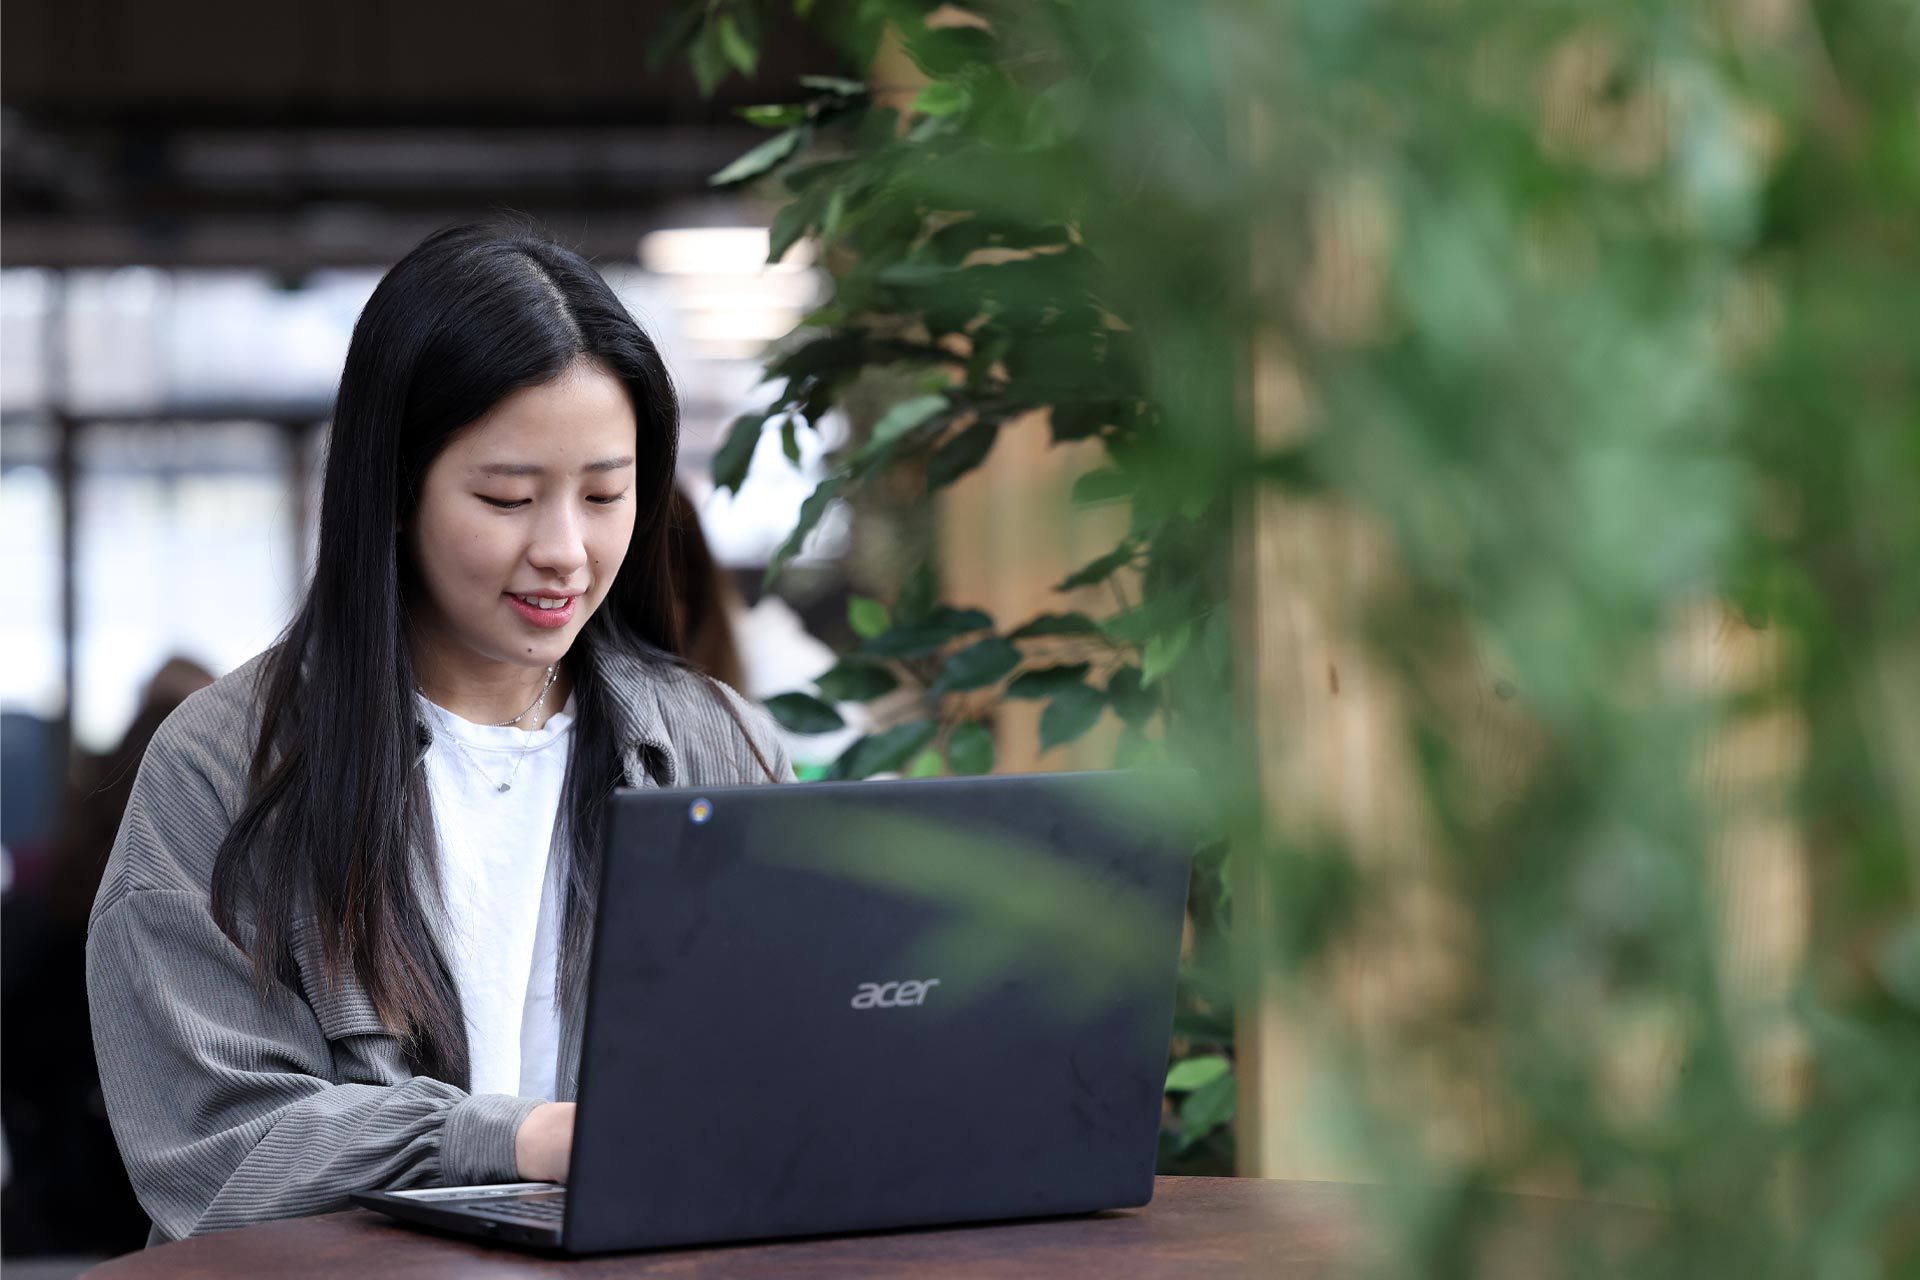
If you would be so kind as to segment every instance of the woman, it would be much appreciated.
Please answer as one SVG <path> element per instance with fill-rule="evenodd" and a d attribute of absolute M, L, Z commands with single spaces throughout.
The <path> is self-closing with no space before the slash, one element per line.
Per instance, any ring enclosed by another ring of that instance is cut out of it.
<path fill-rule="evenodd" d="M 88 984 L 105 1097 L 123 1158 L 158 1240 L 339 1207 L 356 1188 L 565 1179 L 603 803 L 616 786 L 721 785 L 791 776 L 772 729 L 732 693 L 680 663 L 665 537 L 677 442 L 677 402 L 657 350 L 581 257 L 530 234 L 466 227 L 434 234 L 385 275 L 355 327 L 334 412 L 314 582 L 281 644 L 187 701 L 158 732 L 144 761 L 89 924 Z M 189 584 L 217 609 L 221 584 Z"/>

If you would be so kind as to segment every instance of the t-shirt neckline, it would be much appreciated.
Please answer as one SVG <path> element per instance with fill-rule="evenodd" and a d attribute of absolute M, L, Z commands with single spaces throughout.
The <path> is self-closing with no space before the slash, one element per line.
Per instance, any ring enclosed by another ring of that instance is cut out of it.
<path fill-rule="evenodd" d="M 486 725 L 472 722 L 443 707 L 416 690 L 417 696 L 438 732 L 446 732 L 469 748 L 498 751 L 517 751 L 538 749 L 564 736 L 573 727 L 576 711 L 575 700 L 571 692 L 564 706 L 536 730 L 526 730 L 513 726 Z"/>

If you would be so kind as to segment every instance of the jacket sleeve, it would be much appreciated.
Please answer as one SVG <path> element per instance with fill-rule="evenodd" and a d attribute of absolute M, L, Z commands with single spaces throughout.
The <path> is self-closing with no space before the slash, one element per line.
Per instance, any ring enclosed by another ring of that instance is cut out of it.
<path fill-rule="evenodd" d="M 214 789 L 162 732 L 142 766 L 94 913 L 87 946 L 87 980 L 96 1050 L 107 1109 L 132 1185 L 161 1237 L 173 1239 L 273 1218 L 341 1209 L 354 1189 L 508 1181 L 518 1176 L 513 1144 L 520 1122 L 540 1100 L 498 1095 L 471 1096 L 452 1084 L 392 1069 L 392 1083 L 332 1083 L 335 1049 L 313 1007 L 292 988 L 277 983 L 263 997 L 249 957 L 215 925 L 199 875 L 226 826 Z"/>

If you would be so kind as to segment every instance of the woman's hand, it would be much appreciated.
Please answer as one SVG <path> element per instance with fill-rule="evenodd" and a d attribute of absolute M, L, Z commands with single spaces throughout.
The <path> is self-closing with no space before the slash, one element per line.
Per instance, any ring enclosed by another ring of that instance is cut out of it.
<path fill-rule="evenodd" d="M 576 1108 L 574 1103 L 542 1103 L 526 1116 L 516 1134 L 515 1151 L 519 1177 L 526 1181 L 565 1182 L 568 1173 Z"/>

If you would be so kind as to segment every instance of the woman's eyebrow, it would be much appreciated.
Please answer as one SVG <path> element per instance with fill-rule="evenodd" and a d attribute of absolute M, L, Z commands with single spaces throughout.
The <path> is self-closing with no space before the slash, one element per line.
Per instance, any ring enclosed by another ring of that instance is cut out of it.
<path fill-rule="evenodd" d="M 544 476 L 547 470 L 536 464 L 514 463 L 494 463 L 476 467 L 475 473 L 482 476 L 499 477 Z M 635 459 L 630 455 L 596 461 L 580 468 L 580 474 L 608 472 L 632 466 Z"/>

